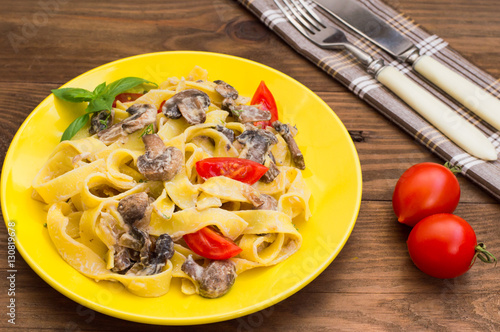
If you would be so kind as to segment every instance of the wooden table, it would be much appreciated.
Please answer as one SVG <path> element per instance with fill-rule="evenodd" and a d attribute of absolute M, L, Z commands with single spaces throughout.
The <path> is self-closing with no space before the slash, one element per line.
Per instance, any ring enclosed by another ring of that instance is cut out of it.
<path fill-rule="evenodd" d="M 3 158 L 15 133 L 28 114 L 56 87 L 78 75 L 102 64 L 136 54 L 169 50 L 198 50 L 226 53 L 254 60 L 286 73 L 311 89 L 328 103 L 351 132 L 360 132 L 355 141 L 363 171 L 363 202 L 354 231 L 341 253 L 320 276 L 298 293 L 266 310 L 236 319 L 204 326 L 200 330 L 275 331 L 379 330 L 486 331 L 500 330 L 500 271 L 490 266 L 476 264 L 467 274 L 452 280 L 433 279 L 420 272 L 409 259 L 405 242 L 410 229 L 398 224 L 391 208 L 391 196 L 398 177 L 411 165 L 424 161 L 443 162 L 383 117 L 294 51 L 234 0 L 179 0 L 138 2 L 92 1 L 23 0 L 2 2 L 0 14 L 0 152 Z M 16 303 L 17 307 L 16 326 L 7 323 L 7 237 L 5 227 L 1 226 L 1 239 L 0 327 L 5 329 L 87 331 L 116 331 L 131 330 L 156 331 L 162 328 L 120 320 L 86 309 L 55 291 L 31 270 L 21 257 L 17 257 Z M 390 4 L 407 14 L 427 29 L 443 38 L 464 56 L 496 77 L 500 77 L 500 2 L 495 0 L 388 0 Z M 499 203 L 459 175 L 462 192 L 461 201 L 456 213 L 470 222 L 475 229 L 479 239 L 487 243 L 492 252 L 500 256 Z M 170 331 L 197 330 L 197 327 L 164 327 Z"/>

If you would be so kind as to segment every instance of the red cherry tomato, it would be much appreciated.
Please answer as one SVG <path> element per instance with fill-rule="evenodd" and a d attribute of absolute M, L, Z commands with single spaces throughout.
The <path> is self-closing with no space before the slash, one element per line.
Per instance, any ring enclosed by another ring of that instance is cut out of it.
<path fill-rule="evenodd" d="M 458 277 L 468 271 L 474 262 L 476 257 L 487 263 L 492 263 L 496 261 L 495 257 L 485 250 L 483 244 L 477 245 L 476 235 L 472 227 L 463 219 L 453 214 L 444 213 L 430 216 L 425 218 L 416 224 L 410 233 L 407 243 L 410 256 L 416 266 L 425 273 L 433 277 L 445 279 Z"/>
<path fill-rule="evenodd" d="M 196 163 L 196 169 L 199 175 L 204 179 L 216 176 L 225 176 L 238 181 L 249 184 L 252 184 L 256 182 L 267 172 L 268 168 L 256 162 L 242 158 L 220 157 L 214 157 L 201 160 Z"/>
<path fill-rule="evenodd" d="M 428 216 L 439 213 L 452 213 L 457 206 L 460 198 L 460 189 L 458 181 L 456 177 L 451 170 L 444 166 L 435 163 L 425 162 L 413 166 L 406 170 L 398 181 L 395 188 L 392 199 L 393 208 L 399 222 L 414 227 L 416 223 Z"/>
<path fill-rule="evenodd" d="M 143 95 L 142 93 L 121 93 L 116 96 L 114 101 L 112 107 L 116 107 L 116 101 L 119 101 L 123 103 L 126 102 L 134 101 Z"/>
<path fill-rule="evenodd" d="M 272 94 L 265 84 L 262 80 L 258 87 L 251 100 L 250 105 L 260 105 L 261 109 L 269 111 L 271 114 L 271 118 L 269 121 L 265 121 L 255 122 L 254 125 L 264 128 L 267 126 L 271 126 L 274 121 L 278 120 L 278 112 L 275 100 Z"/>
<path fill-rule="evenodd" d="M 211 227 L 207 226 L 194 233 L 184 235 L 183 238 L 186 243 L 193 252 L 208 259 L 219 260 L 228 259 L 235 256 L 243 250 L 230 240 L 221 235 Z"/>

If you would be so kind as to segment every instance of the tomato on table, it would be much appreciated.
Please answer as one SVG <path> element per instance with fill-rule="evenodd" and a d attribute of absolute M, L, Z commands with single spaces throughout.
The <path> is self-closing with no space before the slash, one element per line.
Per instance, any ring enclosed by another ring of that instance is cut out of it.
<path fill-rule="evenodd" d="M 410 233 L 407 242 L 408 249 L 410 256 L 414 263 L 420 270 L 433 277 L 445 279 L 458 277 L 468 271 L 477 258 L 486 263 L 492 263 L 496 262 L 496 258 L 486 250 L 482 243 L 478 244 L 474 230 L 465 220 L 455 215 L 447 213 L 433 215 L 425 218 L 416 224 Z"/>
<path fill-rule="evenodd" d="M 186 243 L 193 252 L 208 259 L 219 260 L 228 259 L 235 256 L 243 250 L 229 239 L 226 238 L 218 232 L 212 226 L 208 226 L 201 229 L 196 232 L 184 235 L 183 238 Z"/>
<path fill-rule="evenodd" d="M 250 160 L 241 158 L 221 157 L 215 157 L 213 158 L 208 158 L 201 160 L 196 163 L 196 169 L 199 175 L 204 179 L 217 176 L 225 176 L 230 178 L 250 185 L 258 181 L 268 170 L 266 166 Z"/>
<path fill-rule="evenodd" d="M 414 227 L 416 223 L 428 216 L 439 213 L 452 213 L 456 208 L 459 202 L 460 196 L 460 187 L 457 179 L 452 170 L 440 164 L 428 162 L 424 162 L 413 166 L 406 170 L 397 182 L 392 199 L 393 208 L 399 222 Z"/>
<path fill-rule="evenodd" d="M 145 94 L 139 93 L 121 93 L 116 96 L 114 101 L 112 105 L 112 107 L 116 107 L 116 102 L 119 101 L 123 103 L 127 102 L 134 101 L 140 97 L 144 95 Z"/>
<path fill-rule="evenodd" d="M 272 123 L 278 119 L 278 111 L 275 100 L 271 92 L 267 87 L 264 81 L 261 82 L 258 87 L 251 100 L 250 105 L 260 105 L 261 110 L 268 110 L 271 114 L 271 119 L 267 121 L 262 121 L 254 123 L 254 125 L 264 128 L 268 126 L 272 126 Z"/>

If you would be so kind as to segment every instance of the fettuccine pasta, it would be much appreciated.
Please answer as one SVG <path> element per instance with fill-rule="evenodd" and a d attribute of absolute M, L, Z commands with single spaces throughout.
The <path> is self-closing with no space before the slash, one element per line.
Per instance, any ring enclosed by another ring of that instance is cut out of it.
<path fill-rule="evenodd" d="M 303 158 L 293 138 L 297 129 L 278 121 L 257 128 L 255 123 L 269 121 L 268 112 L 248 105 L 248 99 L 234 93 L 234 88 L 221 81 L 210 82 L 206 71 L 197 67 L 184 78 L 171 78 L 132 101 L 118 101 L 110 113 L 113 120 L 96 134 L 88 135 L 88 125 L 78 133 L 77 138 L 59 143 L 33 181 L 34 197 L 47 204 L 47 230 L 61 257 L 80 273 L 96 281 L 105 280 L 119 282 L 135 295 L 146 297 L 157 297 L 168 293 L 173 277 L 182 279 L 182 293 L 211 297 L 221 296 L 230 288 L 236 276 L 250 269 L 273 266 L 285 260 L 299 250 L 303 239 L 294 225 L 294 218 L 310 219 L 309 205 L 310 193 L 302 176 Z M 201 177 L 197 168 L 201 160 L 221 157 L 255 161 L 266 167 L 266 172 L 259 182 L 249 184 L 226 175 Z M 208 259 L 189 246 L 186 236 L 207 228 L 242 249 L 237 255 L 220 261 Z M 209 281 L 208 270 L 231 275 L 227 289 L 221 292 Z"/>

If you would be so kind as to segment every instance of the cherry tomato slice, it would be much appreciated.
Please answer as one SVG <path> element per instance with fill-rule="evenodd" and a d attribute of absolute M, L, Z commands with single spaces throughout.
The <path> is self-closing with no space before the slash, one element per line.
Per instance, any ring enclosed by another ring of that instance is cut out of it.
<path fill-rule="evenodd" d="M 162 113 L 162 108 L 164 105 L 166 101 L 165 99 L 164 102 L 163 100 L 159 107 L 157 111 L 157 113 Z"/>
<path fill-rule="evenodd" d="M 215 157 L 201 160 L 196 163 L 196 169 L 199 175 L 204 179 L 217 176 L 225 176 L 238 181 L 252 185 L 259 180 L 268 170 L 268 168 L 256 162 L 247 159 L 226 157 Z"/>
<path fill-rule="evenodd" d="M 255 122 L 254 125 L 264 128 L 267 126 L 271 126 L 274 121 L 278 120 L 278 112 L 275 100 L 272 94 L 265 84 L 262 80 L 258 87 L 251 100 L 250 105 L 260 105 L 261 109 L 269 111 L 271 114 L 271 118 L 269 121 L 265 121 Z"/>
<path fill-rule="evenodd" d="M 134 101 L 143 95 L 144 94 L 138 93 L 121 93 L 116 96 L 114 101 L 112 107 L 116 107 L 116 101 L 119 101 L 123 103 L 126 102 Z"/>
<path fill-rule="evenodd" d="M 214 228 L 207 226 L 194 233 L 187 234 L 182 237 L 191 250 L 195 253 L 206 258 L 214 260 L 221 260 L 228 259 L 235 256 L 243 250 L 230 240 L 219 234 Z"/>

